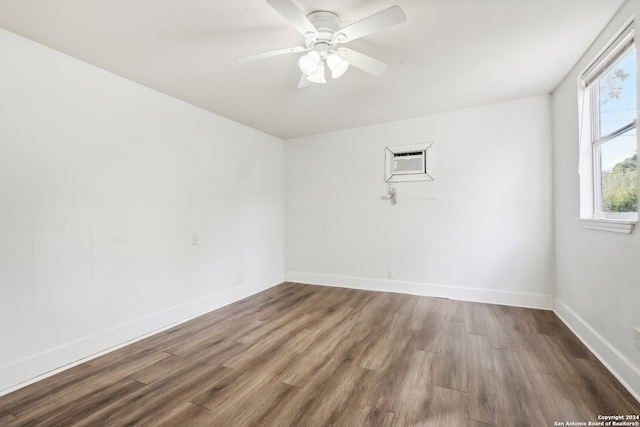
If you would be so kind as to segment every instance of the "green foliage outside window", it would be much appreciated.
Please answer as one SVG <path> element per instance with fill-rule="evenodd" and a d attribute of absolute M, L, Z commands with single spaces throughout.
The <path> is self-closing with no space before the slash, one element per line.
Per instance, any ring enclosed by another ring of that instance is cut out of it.
<path fill-rule="evenodd" d="M 637 212 L 638 200 L 637 161 L 637 153 L 630 157 L 618 163 L 609 171 L 603 171 L 602 176 L 602 184 L 603 210 L 606 212 Z"/>

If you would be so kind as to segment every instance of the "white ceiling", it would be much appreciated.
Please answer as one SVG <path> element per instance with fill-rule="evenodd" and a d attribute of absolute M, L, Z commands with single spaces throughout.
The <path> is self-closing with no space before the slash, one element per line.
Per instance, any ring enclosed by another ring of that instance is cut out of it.
<path fill-rule="evenodd" d="M 328 10 L 337 13 L 346 25 L 395 4 L 400 5 L 408 16 L 407 22 L 352 42 L 347 46 L 390 64 L 390 69 L 381 77 L 373 77 L 357 69 L 350 69 L 338 80 L 329 79 L 327 84 L 298 89 L 297 54 L 268 58 L 248 63 L 237 63 L 233 58 L 243 55 L 302 44 L 303 37 L 263 0 L 0 0 L 0 26 L 4 28 L 136 82 L 278 137 L 288 138 L 406 118 L 541 94 L 550 93 L 576 62 L 625 0 L 294 0 L 302 11 Z"/>

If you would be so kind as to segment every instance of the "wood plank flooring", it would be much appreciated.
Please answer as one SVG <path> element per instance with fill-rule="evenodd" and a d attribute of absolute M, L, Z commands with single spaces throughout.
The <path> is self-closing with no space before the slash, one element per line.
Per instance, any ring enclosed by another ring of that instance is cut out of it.
<path fill-rule="evenodd" d="M 554 426 L 554 422 L 597 421 L 599 415 L 640 414 L 640 404 L 627 392 L 552 312 L 396 294 L 285 283 L 19 390 L 0 398 L 0 425 L 5 426 L 308 426 Z"/>

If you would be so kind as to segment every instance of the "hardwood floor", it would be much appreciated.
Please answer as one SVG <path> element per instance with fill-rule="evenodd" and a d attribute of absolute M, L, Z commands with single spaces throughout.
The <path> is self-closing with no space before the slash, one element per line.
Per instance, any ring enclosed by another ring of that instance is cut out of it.
<path fill-rule="evenodd" d="M 0 426 L 114 426 L 135 425 L 170 426 L 554 426 L 554 422 L 597 421 L 599 415 L 640 414 L 640 405 L 610 374 L 552 312 L 405 295 L 285 283 L 278 286 L 4 396 L 0 398 Z"/>

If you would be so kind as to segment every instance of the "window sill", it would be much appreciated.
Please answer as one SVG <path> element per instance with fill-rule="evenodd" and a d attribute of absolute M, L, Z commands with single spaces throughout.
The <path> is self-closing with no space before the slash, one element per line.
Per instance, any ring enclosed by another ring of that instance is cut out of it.
<path fill-rule="evenodd" d="M 580 218 L 579 220 L 583 228 L 590 229 L 613 232 L 625 234 L 630 234 L 633 230 L 637 221 L 635 220 L 609 219 L 597 218 L 598 219 Z"/>

